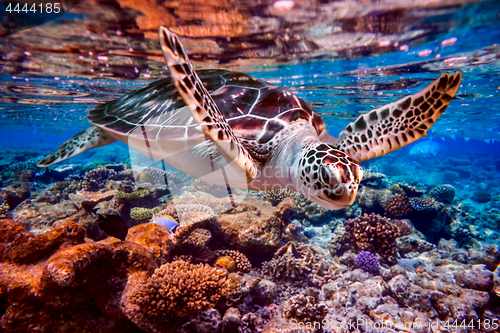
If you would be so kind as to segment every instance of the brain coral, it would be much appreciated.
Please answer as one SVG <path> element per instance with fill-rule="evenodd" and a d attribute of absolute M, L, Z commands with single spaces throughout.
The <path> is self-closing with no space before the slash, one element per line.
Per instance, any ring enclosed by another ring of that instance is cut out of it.
<path fill-rule="evenodd" d="M 407 195 L 405 194 L 398 194 L 388 198 L 383 205 L 384 210 L 391 216 L 400 217 L 408 214 L 412 212 L 411 204 Z"/>
<path fill-rule="evenodd" d="M 377 253 L 386 258 L 392 257 L 396 246 L 395 240 L 399 235 L 399 231 L 396 225 L 389 223 L 389 219 L 373 213 L 369 215 L 365 214 L 361 215 L 356 218 L 347 220 L 345 223 L 345 229 L 344 240 L 348 242 L 355 251 L 368 251 Z"/>
<path fill-rule="evenodd" d="M 455 196 L 456 192 L 455 188 L 452 185 L 446 184 L 438 186 L 437 186 L 432 189 L 429 193 L 429 195 L 438 201 L 449 204 L 451 204 Z"/>

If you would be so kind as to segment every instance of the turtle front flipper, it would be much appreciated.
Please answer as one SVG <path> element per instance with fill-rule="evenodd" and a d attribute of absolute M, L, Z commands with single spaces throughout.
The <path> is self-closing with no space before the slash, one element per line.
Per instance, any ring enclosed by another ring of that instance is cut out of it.
<path fill-rule="evenodd" d="M 245 171 L 247 182 L 251 182 L 257 176 L 257 168 L 254 161 L 246 149 L 241 143 L 234 133 L 196 73 L 189 60 L 177 36 L 165 28 L 160 26 L 159 32 L 161 47 L 168 67 L 176 87 L 183 100 L 190 110 L 192 117 L 201 127 L 205 137 L 213 142 L 224 157 L 227 162 L 231 164 L 234 161 L 238 167 Z"/>
<path fill-rule="evenodd" d="M 117 140 L 111 136 L 106 132 L 95 126 L 90 126 L 90 127 L 80 132 L 70 139 L 61 144 L 56 151 L 48 155 L 42 160 L 38 162 L 38 166 L 42 167 L 46 167 L 79 154 L 85 151 L 112 143 Z"/>
<path fill-rule="evenodd" d="M 335 143 L 337 148 L 345 152 L 358 162 L 360 162 L 389 153 L 407 145 L 425 136 L 427 131 L 445 110 L 459 87 L 462 76 L 459 71 L 451 75 L 444 73 L 430 85 L 416 94 L 405 97 L 395 102 L 369 112 L 359 117 L 342 131 Z"/>

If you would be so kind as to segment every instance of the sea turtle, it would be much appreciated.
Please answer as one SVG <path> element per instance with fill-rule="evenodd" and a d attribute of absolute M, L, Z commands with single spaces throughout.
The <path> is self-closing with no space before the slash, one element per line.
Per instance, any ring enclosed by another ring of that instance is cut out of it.
<path fill-rule="evenodd" d="M 285 88 L 271 84 L 243 73 L 220 70 L 194 70 L 177 36 L 164 27 L 159 28 L 161 47 L 171 76 L 151 83 L 118 99 L 96 107 L 89 112 L 87 118 L 93 125 L 62 144 L 58 149 L 39 162 L 39 166 L 48 166 L 88 150 L 120 140 L 143 154 L 165 162 L 195 177 L 204 177 L 212 171 L 221 169 L 225 172 L 210 175 L 204 179 L 214 184 L 258 190 L 266 190 L 285 187 L 298 191 L 325 208 L 340 209 L 353 204 L 363 173 L 360 162 L 392 152 L 421 138 L 447 107 L 460 85 L 462 73 L 444 74 L 422 91 L 362 115 L 340 132 L 338 139 L 329 135 L 323 120 L 308 104 Z"/>

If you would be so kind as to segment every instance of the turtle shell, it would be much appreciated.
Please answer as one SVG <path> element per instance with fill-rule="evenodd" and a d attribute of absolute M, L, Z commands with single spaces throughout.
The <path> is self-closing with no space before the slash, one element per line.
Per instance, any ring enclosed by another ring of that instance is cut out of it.
<path fill-rule="evenodd" d="M 284 127 L 293 122 L 300 120 L 307 122 L 315 128 L 318 134 L 326 130 L 326 126 L 321 118 L 309 105 L 286 88 L 274 85 L 243 73 L 223 70 L 198 70 L 198 75 L 237 137 L 252 151 L 258 150 L 260 156 L 272 147 L 272 140 Z M 163 137 L 158 133 L 163 132 L 168 133 L 168 139 L 173 139 L 173 136 L 189 136 L 188 128 L 197 126 L 190 116 L 178 116 L 185 105 L 175 88 L 171 78 L 165 78 L 151 83 L 145 87 L 134 91 L 116 100 L 97 106 L 89 112 L 87 117 L 89 121 L 101 128 L 127 135 L 133 133 L 138 126 L 146 126 L 155 128 L 157 139 Z"/>

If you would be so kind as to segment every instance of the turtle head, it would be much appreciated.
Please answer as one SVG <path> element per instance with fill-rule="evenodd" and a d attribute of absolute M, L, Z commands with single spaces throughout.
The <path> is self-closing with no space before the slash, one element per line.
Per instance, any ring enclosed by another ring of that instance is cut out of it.
<path fill-rule="evenodd" d="M 344 208 L 352 204 L 355 200 L 359 184 L 363 176 L 362 168 L 350 157 L 345 153 L 335 148 L 331 145 L 323 143 L 315 143 L 308 147 L 298 162 L 298 173 L 299 179 L 297 179 L 298 191 L 321 206 L 328 209 L 336 210 Z"/>

